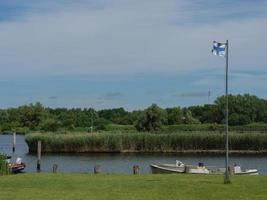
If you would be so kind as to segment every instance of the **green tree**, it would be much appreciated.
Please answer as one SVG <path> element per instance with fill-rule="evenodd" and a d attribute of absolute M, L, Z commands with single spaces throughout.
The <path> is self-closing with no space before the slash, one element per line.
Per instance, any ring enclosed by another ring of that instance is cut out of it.
<path fill-rule="evenodd" d="M 163 125 L 166 124 L 167 120 L 167 112 L 163 109 L 162 109 L 155 104 L 153 104 L 145 110 L 139 118 L 136 123 L 135 126 L 138 131 L 159 131 L 163 129 Z"/>
<path fill-rule="evenodd" d="M 51 116 L 52 117 L 47 118 L 42 121 L 40 125 L 40 129 L 46 131 L 50 131 L 54 132 L 58 130 L 59 129 L 61 125 L 60 121 L 55 118 Z"/>
<path fill-rule="evenodd" d="M 246 94 L 244 95 L 229 95 L 229 124 L 234 125 L 242 125 L 251 123 L 256 122 L 264 122 L 266 118 L 266 114 L 267 106 L 266 100 L 258 98 L 258 97 L 252 95 Z M 224 121 L 225 117 L 225 96 L 220 96 L 222 97 L 218 97 L 215 101 L 216 106 L 217 104 L 218 110 L 217 108 L 218 123 L 222 123 Z"/>
<path fill-rule="evenodd" d="M 129 113 L 128 112 L 123 109 L 125 108 L 115 108 L 113 109 L 108 109 L 100 110 L 98 113 L 98 114 L 100 118 L 103 118 L 110 121 L 114 123 L 120 124 L 124 124 L 127 123 L 126 118 Z"/>
<path fill-rule="evenodd" d="M 183 108 L 183 123 L 186 124 L 199 124 L 200 122 L 199 120 L 193 117 L 191 111 L 189 109 L 185 108 Z"/>
<path fill-rule="evenodd" d="M 21 126 L 24 127 L 28 127 L 31 129 L 36 129 L 39 125 L 42 119 L 45 114 L 45 110 L 41 103 L 37 102 L 35 105 L 31 104 L 19 107 L 18 109 L 19 115 L 19 121 Z"/>
<path fill-rule="evenodd" d="M 166 109 L 167 113 L 168 125 L 170 125 L 181 124 L 183 121 L 183 113 L 180 107 L 177 107 L 173 108 L 168 108 Z"/>

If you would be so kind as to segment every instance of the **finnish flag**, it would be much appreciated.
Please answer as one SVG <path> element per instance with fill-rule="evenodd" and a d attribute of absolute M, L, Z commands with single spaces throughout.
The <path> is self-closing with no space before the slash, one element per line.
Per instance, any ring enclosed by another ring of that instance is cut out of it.
<path fill-rule="evenodd" d="M 214 55 L 221 56 L 225 56 L 226 52 L 226 44 L 224 43 L 219 43 L 215 41 L 213 41 L 213 47 L 212 52 Z"/>

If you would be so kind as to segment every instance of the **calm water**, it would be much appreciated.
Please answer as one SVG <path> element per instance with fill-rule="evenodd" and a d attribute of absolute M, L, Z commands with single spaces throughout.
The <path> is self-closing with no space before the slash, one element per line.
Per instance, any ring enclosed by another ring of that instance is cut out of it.
<path fill-rule="evenodd" d="M 93 172 L 94 165 L 98 164 L 101 165 L 101 170 L 106 173 L 122 173 L 127 174 L 132 173 L 132 165 L 139 165 L 141 169 L 141 173 L 151 173 L 149 166 L 152 163 L 175 163 L 175 160 L 180 160 L 188 164 L 196 165 L 199 162 L 204 162 L 208 166 L 224 167 L 224 156 L 212 155 L 207 156 L 171 154 L 137 154 L 91 153 L 81 154 L 46 154 L 42 155 L 41 170 L 47 172 L 51 172 L 53 164 L 58 164 L 60 172 Z M 0 153 L 5 153 L 12 156 L 12 160 L 14 161 L 16 157 L 21 157 L 27 166 L 25 170 L 27 172 L 36 172 L 36 164 L 37 156 L 34 154 L 29 154 L 27 145 L 24 140 L 24 136 L 17 135 L 16 153 L 12 154 L 12 136 L 8 135 L 0 135 Z M 230 156 L 229 160 L 229 164 L 232 165 L 236 163 L 240 164 L 244 168 L 257 168 L 262 175 L 267 175 L 267 155 L 263 156 Z"/>

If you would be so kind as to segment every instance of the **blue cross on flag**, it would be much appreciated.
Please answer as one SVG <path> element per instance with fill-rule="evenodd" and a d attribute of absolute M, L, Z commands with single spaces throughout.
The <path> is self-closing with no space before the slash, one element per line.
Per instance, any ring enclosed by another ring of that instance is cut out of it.
<path fill-rule="evenodd" d="M 213 47 L 212 51 L 213 55 L 221 56 L 225 56 L 226 50 L 226 44 L 224 43 L 219 43 L 215 41 L 213 41 Z"/>

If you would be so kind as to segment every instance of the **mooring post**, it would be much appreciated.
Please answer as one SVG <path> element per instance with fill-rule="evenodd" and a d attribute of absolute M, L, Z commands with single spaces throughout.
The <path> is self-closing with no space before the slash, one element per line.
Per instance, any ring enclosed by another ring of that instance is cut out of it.
<path fill-rule="evenodd" d="M 138 165 L 134 165 L 133 168 L 133 174 L 139 174 L 140 172 L 140 167 Z"/>
<path fill-rule="evenodd" d="M 53 173 L 57 173 L 58 171 L 58 166 L 59 165 L 55 164 L 53 166 Z"/>
<path fill-rule="evenodd" d="M 15 152 L 16 142 L 16 132 L 13 132 L 13 140 L 12 151 Z"/>
<path fill-rule="evenodd" d="M 38 156 L 37 163 L 37 172 L 40 172 L 41 168 L 41 141 L 38 141 L 37 150 L 37 158 Z"/>
<path fill-rule="evenodd" d="M 190 166 L 186 165 L 185 164 L 185 169 L 184 173 L 189 173 L 190 171 Z"/>
<path fill-rule="evenodd" d="M 100 174 L 101 172 L 101 166 L 99 165 L 95 165 L 94 168 L 94 174 Z"/>

